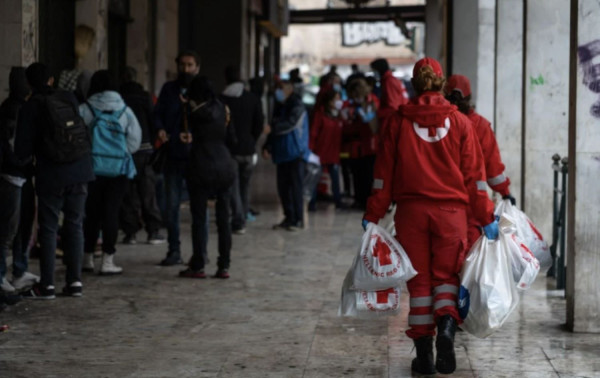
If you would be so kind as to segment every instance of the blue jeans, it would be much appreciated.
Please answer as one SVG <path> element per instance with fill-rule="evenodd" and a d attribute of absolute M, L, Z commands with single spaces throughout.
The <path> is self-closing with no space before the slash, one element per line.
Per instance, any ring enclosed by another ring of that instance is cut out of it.
<path fill-rule="evenodd" d="M 38 221 L 39 225 L 38 238 L 40 245 L 40 266 L 41 284 L 45 287 L 49 285 L 54 285 L 55 256 L 59 218 L 61 209 L 64 215 L 61 239 L 64 252 L 64 260 L 66 267 L 66 281 L 67 285 L 77 281 L 81 281 L 81 266 L 83 254 L 83 222 L 85 206 L 87 195 L 87 183 L 80 183 L 56 189 L 44 188 L 37 187 L 38 201 Z"/>
<path fill-rule="evenodd" d="M 6 258 L 8 251 L 12 249 L 13 243 L 19 227 L 19 222 L 21 199 L 21 187 L 12 184 L 0 177 L 0 267 L 0 282 L 6 275 L 7 271 Z M 21 255 L 13 252 L 13 258 L 14 264 L 22 263 L 23 258 L 25 258 L 25 267 L 27 258 Z"/>

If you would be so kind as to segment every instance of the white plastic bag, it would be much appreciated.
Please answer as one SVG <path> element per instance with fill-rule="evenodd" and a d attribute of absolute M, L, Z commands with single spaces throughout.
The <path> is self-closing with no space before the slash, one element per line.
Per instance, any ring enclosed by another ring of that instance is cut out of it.
<path fill-rule="evenodd" d="M 392 287 L 398 287 L 402 281 L 408 281 L 417 274 L 404 250 L 396 240 L 386 231 L 381 227 L 370 222 L 362 238 L 362 243 L 361 248 L 353 263 L 353 289 L 370 291 L 385 290 Z"/>
<path fill-rule="evenodd" d="M 497 206 L 494 213 L 498 216 L 505 214 L 515 221 L 516 232 L 516 236 L 523 241 L 540 263 L 540 270 L 544 275 L 552 265 L 553 262 L 547 242 L 543 238 L 541 234 L 524 212 L 520 210 L 510 202 L 511 201 L 507 199 L 501 201 Z"/>
<path fill-rule="evenodd" d="M 527 290 L 535 280 L 540 269 L 539 262 L 523 241 L 518 238 L 516 231 L 515 221 L 506 214 L 503 214 L 500 220 L 499 225 L 500 232 L 499 237 L 499 242 L 504 243 L 510 259 L 514 282 L 517 282 L 517 288 L 521 290 Z"/>
<path fill-rule="evenodd" d="M 501 327 L 510 314 L 517 306 L 519 299 L 517 287 L 514 281 L 510 258 L 506 241 L 511 239 L 510 235 L 500 235 L 498 240 L 492 242 L 483 234 L 473 246 L 466 259 L 462 269 L 458 308 L 460 316 L 464 321 L 461 327 L 466 331 L 480 338 L 485 338 Z"/>
<path fill-rule="evenodd" d="M 363 291 L 351 289 L 353 279 L 352 274 L 352 270 L 349 270 L 347 274 L 342 288 L 341 301 L 338 313 L 339 316 L 343 316 L 354 317 L 362 319 L 372 319 L 386 316 L 397 315 L 400 311 L 400 288 L 392 288 L 380 291 Z"/>

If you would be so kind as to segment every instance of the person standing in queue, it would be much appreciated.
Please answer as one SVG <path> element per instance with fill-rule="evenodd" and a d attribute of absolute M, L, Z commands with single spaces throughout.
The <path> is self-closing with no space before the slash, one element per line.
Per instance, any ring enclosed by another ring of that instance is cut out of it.
<path fill-rule="evenodd" d="M 491 124 L 486 118 L 474 111 L 474 107 L 471 102 L 471 89 L 469 79 L 462 75 L 453 75 L 448 78 L 448 82 L 445 88 L 446 99 L 458 107 L 458 109 L 470 119 L 477 135 L 480 146 L 483 154 L 487 183 L 493 190 L 501 195 L 503 199 L 509 199 L 514 206 L 517 200 L 510 194 L 510 180 L 504 173 L 505 169 Z M 468 212 L 468 251 L 481 235 L 481 225 L 475 218 L 472 213 Z"/>
<path fill-rule="evenodd" d="M 407 283 L 410 296 L 409 328 L 405 334 L 415 342 L 417 356 L 412 362 L 412 370 L 421 374 L 452 373 L 456 368 L 454 348 L 454 335 L 460 319 L 457 309 L 457 299 L 460 282 L 458 274 L 463 264 L 467 237 L 467 207 L 470 206 L 474 216 L 480 223 L 486 225 L 483 229 L 488 238 L 494 240 L 498 238 L 498 222 L 494 216 L 494 206 L 487 194 L 483 158 L 475 132 L 468 118 L 447 101 L 442 93 L 445 82 L 440 63 L 426 56 L 415 64 L 412 81 L 417 96 L 391 117 L 376 160 L 373 188 L 362 223 L 365 229 L 370 222 L 376 223 L 384 216 L 392 200 L 398 204 L 395 219 L 396 237 L 405 250 L 418 274 Z M 437 326 L 436 348 L 437 352 L 435 364 L 433 358 L 433 339 Z"/>

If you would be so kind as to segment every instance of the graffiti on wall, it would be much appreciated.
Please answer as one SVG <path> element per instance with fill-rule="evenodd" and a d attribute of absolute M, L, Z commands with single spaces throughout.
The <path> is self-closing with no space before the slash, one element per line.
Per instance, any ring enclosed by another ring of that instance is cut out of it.
<path fill-rule="evenodd" d="M 578 51 L 579 63 L 583 72 L 583 84 L 588 87 L 588 89 L 600 96 L 600 39 L 598 39 L 589 43 L 579 46 Z M 600 97 L 591 107 L 590 110 L 591 115 L 596 118 L 600 118 Z"/>
<path fill-rule="evenodd" d="M 342 45 L 346 47 L 356 47 L 364 43 L 370 44 L 375 43 L 380 41 L 384 41 L 386 45 L 391 46 L 406 45 L 410 43 L 399 28 L 395 24 L 392 20 L 388 22 L 360 22 L 346 23 L 342 24 Z"/>

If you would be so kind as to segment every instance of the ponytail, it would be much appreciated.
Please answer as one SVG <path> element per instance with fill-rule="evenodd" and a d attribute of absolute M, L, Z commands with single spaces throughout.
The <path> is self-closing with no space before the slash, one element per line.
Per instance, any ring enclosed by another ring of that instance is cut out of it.
<path fill-rule="evenodd" d="M 431 66 L 425 65 L 419 69 L 418 74 L 412 79 L 412 83 L 415 90 L 418 94 L 420 94 L 428 91 L 441 92 L 445 84 L 445 79 L 435 74 Z"/>

